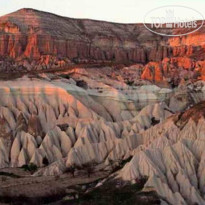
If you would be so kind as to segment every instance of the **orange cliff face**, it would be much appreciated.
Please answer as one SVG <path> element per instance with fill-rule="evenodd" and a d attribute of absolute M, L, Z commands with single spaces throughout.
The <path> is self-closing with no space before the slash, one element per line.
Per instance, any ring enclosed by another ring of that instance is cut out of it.
<path fill-rule="evenodd" d="M 188 70 L 195 70 L 198 61 L 204 61 L 205 57 L 205 29 L 204 25 L 199 31 L 189 35 L 181 37 L 164 37 L 154 34 L 149 31 L 141 24 L 118 24 L 98 21 L 73 19 L 62 17 L 52 14 L 31 9 L 23 9 L 0 18 L 0 56 L 5 62 L 5 57 L 10 57 L 15 62 L 26 62 L 22 65 L 27 69 L 28 64 L 30 69 L 43 69 L 56 68 L 60 66 L 65 66 L 71 63 L 108 63 L 106 62 L 133 64 L 140 63 L 145 65 L 142 74 L 142 79 L 158 82 L 163 81 L 172 74 L 166 74 L 171 70 L 175 70 L 178 68 Z M 173 69 L 167 71 L 166 64 Z M 197 72 L 201 72 L 202 69 L 198 69 Z M 9 70 L 8 65 L 5 69 Z"/>
<path fill-rule="evenodd" d="M 145 80 L 149 80 L 155 82 L 159 82 L 163 80 L 162 70 L 159 63 L 155 62 L 152 62 L 148 63 L 145 67 L 143 72 L 141 76 L 141 78 Z"/>

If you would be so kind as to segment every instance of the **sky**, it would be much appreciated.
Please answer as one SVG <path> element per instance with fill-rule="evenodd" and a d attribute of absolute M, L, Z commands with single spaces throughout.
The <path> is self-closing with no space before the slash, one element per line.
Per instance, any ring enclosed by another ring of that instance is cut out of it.
<path fill-rule="evenodd" d="M 205 12 L 205 0 L 0 0 L 0 16 L 7 14 L 22 8 L 31 8 L 49 12 L 64 16 L 75 18 L 85 18 L 98 20 L 102 20 L 121 23 L 142 23 L 144 19 L 145 14 L 150 10 L 160 6 L 172 5 L 176 5 L 185 6 L 192 8 L 204 14 Z M 183 12 L 181 15 L 183 16 Z"/>

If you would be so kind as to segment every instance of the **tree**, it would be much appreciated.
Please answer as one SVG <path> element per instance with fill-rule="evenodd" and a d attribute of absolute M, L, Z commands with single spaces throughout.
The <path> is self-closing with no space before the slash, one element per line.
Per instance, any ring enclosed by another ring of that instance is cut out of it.
<path fill-rule="evenodd" d="M 96 163 L 94 162 L 89 162 L 85 164 L 84 163 L 83 168 L 86 170 L 88 178 L 90 178 L 91 175 L 94 171 Z"/>
<path fill-rule="evenodd" d="M 49 161 L 48 161 L 47 157 L 44 157 L 42 161 L 42 162 L 44 166 L 48 166 L 49 165 Z"/>
<path fill-rule="evenodd" d="M 32 174 L 38 170 L 38 169 L 37 165 L 33 163 L 28 163 L 30 164 L 22 165 L 24 166 L 20 167 L 24 169 L 24 171 L 28 171 Z"/>
<path fill-rule="evenodd" d="M 127 80 L 126 84 L 130 86 L 133 86 L 134 85 L 134 81 L 130 80 Z"/>
<path fill-rule="evenodd" d="M 76 85 L 79 87 L 86 89 L 88 89 L 88 85 L 84 80 L 80 80 L 76 82 Z"/>
<path fill-rule="evenodd" d="M 74 165 L 70 165 L 72 166 L 69 166 L 66 170 L 67 173 L 71 173 L 74 178 L 75 176 L 76 166 Z"/>
<path fill-rule="evenodd" d="M 160 120 L 156 120 L 156 118 L 154 117 L 152 117 L 151 120 L 152 125 L 155 126 L 155 125 L 160 123 Z"/>

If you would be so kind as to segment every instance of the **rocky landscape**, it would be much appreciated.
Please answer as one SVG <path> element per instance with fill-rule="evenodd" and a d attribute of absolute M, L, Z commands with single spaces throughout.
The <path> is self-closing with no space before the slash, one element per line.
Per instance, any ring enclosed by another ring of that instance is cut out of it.
<path fill-rule="evenodd" d="M 88 20 L 72 19 L 30 9 L 23 9 L 0 18 L 0 94 L 0 203 L 20 203 L 39 204 L 43 203 L 66 204 L 104 204 L 108 201 L 112 204 L 205 204 L 204 173 L 205 165 L 204 161 L 205 89 L 204 75 L 205 63 L 205 32 L 204 25 L 198 32 L 182 37 L 162 37 L 152 33 L 144 28 L 142 24 L 118 24 Z M 96 198 L 100 193 L 104 193 L 103 203 Z M 130 195 L 129 201 L 124 201 L 123 195 Z M 109 198 L 109 192 L 118 197 Z"/>
<path fill-rule="evenodd" d="M 156 83 L 167 84 L 167 83 L 178 84 L 182 77 L 186 80 L 189 79 L 204 79 L 204 48 L 205 50 L 204 41 L 205 30 L 204 26 L 198 31 L 186 36 L 172 37 L 160 36 L 152 33 L 145 28 L 143 24 L 120 24 L 90 20 L 73 19 L 59 16 L 31 9 L 22 9 L 18 11 L 7 15 L 0 18 L 0 60 L 1 70 L 5 72 L 21 72 L 38 70 L 66 69 L 76 63 L 85 66 L 100 65 L 139 64 L 140 78 Z M 180 33 L 177 29 L 172 31 L 172 34 Z M 164 29 L 163 33 L 170 33 L 170 30 Z"/>

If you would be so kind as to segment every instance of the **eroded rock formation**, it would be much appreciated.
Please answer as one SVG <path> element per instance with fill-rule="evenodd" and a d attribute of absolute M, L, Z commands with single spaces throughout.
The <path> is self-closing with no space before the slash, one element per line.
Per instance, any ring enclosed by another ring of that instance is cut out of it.
<path fill-rule="evenodd" d="M 41 169 L 33 175 L 61 175 L 70 166 L 82 166 L 89 163 L 99 164 L 104 169 L 110 169 L 111 163 L 131 159 L 126 165 L 115 174 L 116 179 L 135 183 L 141 176 L 147 176 L 148 180 L 145 186 L 145 190 L 155 190 L 161 198 L 163 204 L 205 204 L 204 191 L 204 146 L 205 106 L 204 102 L 205 98 L 204 45 L 204 28 L 188 36 L 171 38 L 158 36 L 149 32 L 140 24 L 125 25 L 87 20 L 72 19 L 30 9 L 24 9 L 0 18 L 0 70 L 8 72 L 10 78 L 12 72 L 52 69 L 67 68 L 75 63 L 82 63 L 87 65 L 91 63 L 104 63 L 100 68 L 87 68 L 77 67 L 54 74 L 46 74 L 30 73 L 19 79 L 0 81 L 0 168 L 11 167 L 20 167 L 26 164 L 34 163 Z M 118 65 L 105 67 L 105 63 L 113 63 Z M 120 63 L 125 64 L 134 64 L 131 66 L 119 66 Z M 44 167 L 44 160 L 48 166 Z"/>
<path fill-rule="evenodd" d="M 94 84 L 91 78 L 86 78 L 86 70 L 76 70 L 75 79 L 80 73 L 84 73 L 82 78 L 87 84 L 86 88 L 79 87 L 73 78 L 68 79 L 44 74 L 34 78 L 25 77 L 12 81 L 1 81 L 0 91 L 3 97 L 0 101 L 1 132 L 0 141 L 0 168 L 9 167 L 20 167 L 26 164 L 33 163 L 42 168 L 34 176 L 45 175 L 59 175 L 65 172 L 67 167 L 73 166 L 81 166 L 93 162 L 100 165 L 106 169 L 110 167 L 110 162 L 116 162 L 133 158 L 117 174 L 117 178 L 127 181 L 134 182 L 142 176 L 148 176 L 148 180 L 145 186 L 147 190 L 154 189 L 165 203 L 176 204 L 204 203 L 203 176 L 204 163 L 203 162 L 204 102 L 184 112 L 189 106 L 205 99 L 204 90 L 205 85 L 203 81 L 187 85 L 170 94 L 170 90 L 151 85 L 143 85 L 136 87 L 128 87 L 124 94 L 125 85 L 120 82 L 107 86 L 108 79 L 104 78 L 99 84 Z M 138 100 L 145 103 L 139 110 L 130 105 L 131 101 Z M 153 102 L 153 96 L 156 101 L 162 99 L 160 93 L 169 94 L 164 102 Z M 48 161 L 49 166 L 44 167 L 44 158 Z M 117 90 L 113 85 L 122 87 Z M 101 85 L 100 91 L 95 87 Z M 112 103 L 108 100 L 112 97 Z M 52 76 L 56 78 L 51 80 Z"/>
<path fill-rule="evenodd" d="M 55 69 L 64 68 L 72 63 L 81 63 L 85 64 L 92 63 L 112 63 L 116 64 L 123 63 L 132 64 L 137 63 L 146 64 L 150 62 L 155 62 L 147 65 L 143 68 L 142 78 L 148 80 L 156 82 L 167 82 L 166 78 L 171 78 L 173 82 L 177 80 L 172 76 L 175 72 L 175 78 L 180 78 L 177 70 L 180 69 L 186 72 L 193 72 L 196 78 L 204 79 L 204 41 L 205 35 L 204 26 L 198 31 L 192 34 L 181 37 L 162 37 L 152 33 L 145 28 L 143 24 L 119 24 L 89 20 L 81 20 L 62 17 L 52 14 L 31 9 L 23 9 L 0 18 L 0 55 L 2 59 L 1 64 L 1 70 L 11 71 L 12 70 L 32 70 Z M 173 30 L 173 33 L 178 31 Z"/>

